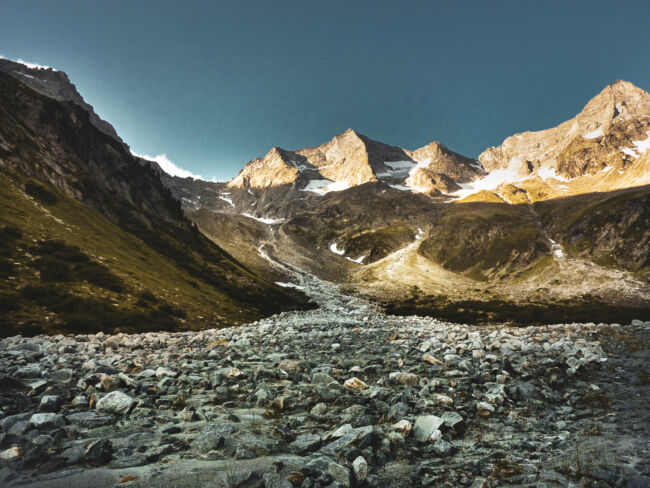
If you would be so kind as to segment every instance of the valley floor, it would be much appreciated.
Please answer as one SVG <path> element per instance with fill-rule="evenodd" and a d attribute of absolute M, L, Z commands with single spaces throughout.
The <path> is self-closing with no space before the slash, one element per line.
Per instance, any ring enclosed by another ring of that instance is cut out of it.
<path fill-rule="evenodd" d="M 312 311 L 283 313 L 242 327 L 197 332 L 8 338 L 0 341 L 0 428 L 0 484 L 6 486 L 79 487 L 121 486 L 298 487 L 337 486 L 546 486 L 642 487 L 650 485 L 649 353 L 650 323 L 637 321 L 627 325 L 566 324 L 523 328 L 466 326 L 420 317 L 388 316 L 365 300 L 342 295 L 336 286 L 292 268 L 295 283 L 321 305 Z"/>

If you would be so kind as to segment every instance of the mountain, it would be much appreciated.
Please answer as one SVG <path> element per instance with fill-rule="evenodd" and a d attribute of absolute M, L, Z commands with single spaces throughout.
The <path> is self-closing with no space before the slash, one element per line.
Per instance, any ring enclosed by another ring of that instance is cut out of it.
<path fill-rule="evenodd" d="M 488 171 L 501 173 L 506 180 L 526 192 L 530 200 L 542 200 L 559 196 L 587 193 L 596 190 L 606 191 L 650 184 L 650 168 L 647 150 L 650 146 L 650 94 L 628 82 L 618 81 L 606 87 L 590 101 L 578 115 L 554 128 L 535 132 L 526 132 L 509 137 L 498 147 L 487 148 L 478 158 Z M 502 194 L 502 188 L 496 188 L 496 194 Z"/>
<path fill-rule="evenodd" d="M 9 74 L 38 93 L 58 101 L 72 102 L 82 108 L 88 113 L 90 122 L 101 131 L 122 144 L 124 143 L 112 125 L 98 116 L 94 111 L 93 107 L 87 104 L 65 72 L 49 68 L 30 67 L 22 63 L 0 57 L 0 71 Z"/>
<path fill-rule="evenodd" d="M 272 148 L 266 156 L 249 162 L 237 176 L 225 184 L 162 175 L 163 181 L 180 200 L 188 216 L 214 241 L 261 274 L 282 272 L 271 261 L 287 263 L 343 285 L 348 291 L 382 303 L 391 310 L 431 314 L 461 320 L 521 319 L 527 310 L 554 307 L 556 315 L 572 307 L 591 321 L 614 305 L 638 310 L 650 304 L 650 150 L 650 95 L 628 82 L 615 82 L 593 98 L 577 116 L 553 129 L 514 135 L 498 147 L 485 150 L 477 160 L 458 154 L 437 141 L 415 150 L 386 145 L 350 129 L 318 147 L 293 150 Z"/>
<path fill-rule="evenodd" d="M 76 91 L 62 72 L 23 67 L 11 74 L 4 72 L 15 64 L 2 60 L 4 68 L 0 73 L 0 174 L 3 211 L 0 217 L 0 230 L 3 234 L 0 297 L 0 320 L 4 334 L 19 333 L 113 330 L 203 327 L 245 322 L 287 309 L 306 306 L 306 298 L 297 292 L 284 289 L 260 277 L 202 235 L 184 215 L 181 206 L 148 163 L 132 156 L 126 147 L 85 103 L 78 103 Z M 32 88 L 39 83 L 55 93 Z"/>

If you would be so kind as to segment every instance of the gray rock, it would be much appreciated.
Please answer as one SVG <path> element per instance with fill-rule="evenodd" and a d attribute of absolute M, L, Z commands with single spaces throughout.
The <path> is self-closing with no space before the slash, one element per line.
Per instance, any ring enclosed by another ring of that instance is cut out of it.
<path fill-rule="evenodd" d="M 30 421 L 37 429 L 42 430 L 54 429 L 65 425 L 65 421 L 62 415 L 54 413 L 37 413 L 30 416 Z"/>
<path fill-rule="evenodd" d="M 54 395 L 45 395 L 41 397 L 39 408 L 40 412 L 58 412 L 63 402 L 60 396 Z"/>
<path fill-rule="evenodd" d="M 193 442 L 193 447 L 201 453 L 205 453 L 222 447 L 227 439 L 231 437 L 238 430 L 233 424 L 227 423 L 217 423 L 215 424 L 208 424 L 203 429 L 196 437 Z"/>
<path fill-rule="evenodd" d="M 22 420 L 24 421 L 19 421 L 13 424 L 7 433 L 10 436 L 16 437 L 20 437 L 24 436 L 28 432 L 34 429 L 34 425 L 30 421 Z"/>
<path fill-rule="evenodd" d="M 334 482 L 340 483 L 344 487 L 350 487 L 352 484 L 351 472 L 347 467 L 334 462 L 333 462 L 328 465 L 327 473 L 333 478 Z"/>
<path fill-rule="evenodd" d="M 15 372 L 15 376 L 22 378 L 39 378 L 43 376 L 44 368 L 39 364 L 30 364 L 20 368 Z"/>
<path fill-rule="evenodd" d="M 94 428 L 108 425 L 113 423 L 115 419 L 112 415 L 96 413 L 98 412 L 88 411 L 90 412 L 81 412 L 68 415 L 67 419 L 69 423 L 85 428 Z"/>
<path fill-rule="evenodd" d="M 436 440 L 433 446 L 435 453 L 442 457 L 447 455 L 451 453 L 452 447 L 452 445 L 448 442 L 442 439 L 437 439 L 439 440 Z"/>
<path fill-rule="evenodd" d="M 85 451 L 84 458 L 83 458 L 86 463 L 93 465 L 103 465 L 107 464 L 111 461 L 113 453 L 113 446 L 110 440 L 104 439 L 98 439 L 90 444 Z"/>
<path fill-rule="evenodd" d="M 316 434 L 302 434 L 295 439 L 289 446 L 292 450 L 292 451 L 297 453 L 302 454 L 316 450 L 321 444 L 322 440 L 320 435 Z"/>

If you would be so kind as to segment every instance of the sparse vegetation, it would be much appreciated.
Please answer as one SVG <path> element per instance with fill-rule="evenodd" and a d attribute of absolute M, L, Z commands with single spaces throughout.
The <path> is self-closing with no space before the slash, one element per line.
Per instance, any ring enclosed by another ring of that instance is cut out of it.
<path fill-rule="evenodd" d="M 650 306 L 638 308 L 611 305 L 588 296 L 574 300 L 561 300 L 553 302 L 531 302 L 517 303 L 499 299 L 484 300 L 474 299 L 458 300 L 446 295 L 428 296 L 411 295 L 407 299 L 383 302 L 387 313 L 395 315 L 424 315 L 459 323 L 470 323 L 484 325 L 503 323 L 511 323 L 517 325 L 536 325 L 573 322 L 621 322 L 625 323 L 637 318 L 650 316 Z"/>
<path fill-rule="evenodd" d="M 7 279 L 0 280 L 0 336 L 69 332 L 82 333 L 119 330 L 127 332 L 213 327 L 222 324 L 251 321 L 260 317 L 259 310 L 278 306 L 287 296 L 280 299 L 271 292 L 256 306 L 246 307 L 237 301 L 240 295 L 252 303 L 259 292 L 252 290 L 227 294 L 228 286 L 241 290 L 243 283 L 236 283 L 207 266 L 195 275 L 145 244 L 142 240 L 118 227 L 96 211 L 51 187 L 37 183 L 57 197 L 57 202 L 45 212 L 21 193 L 26 184 L 21 178 L 0 172 L 0 206 L 4 209 L 0 216 L 0 276 Z M 220 285 L 200 286 L 200 276 L 207 273 Z M 192 243 L 186 243 L 186 257 L 192 253 Z"/>

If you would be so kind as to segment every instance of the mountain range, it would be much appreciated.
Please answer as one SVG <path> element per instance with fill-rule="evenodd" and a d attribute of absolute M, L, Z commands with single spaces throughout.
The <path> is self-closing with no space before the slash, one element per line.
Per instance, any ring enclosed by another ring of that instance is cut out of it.
<path fill-rule="evenodd" d="M 112 126 L 96 115 L 63 72 L 34 68 L 0 58 L 0 172 L 3 204 L 2 285 L 0 301 L 5 330 L 59 331 L 107 327 L 109 320 L 93 320 L 84 310 L 119 312 L 125 331 L 144 327 L 195 328 L 247 321 L 282 310 L 310 307 L 306 297 L 290 282 L 286 266 L 295 267 L 339 284 L 344 290 L 382 304 L 390 312 L 425 314 L 478 323 L 595 320 L 599 317 L 647 314 L 650 302 L 650 94 L 630 83 L 618 81 L 604 88 L 572 119 L 546 130 L 516 134 L 472 159 L 436 141 L 414 150 L 388 145 L 349 129 L 320 146 L 291 150 L 277 147 L 245 165 L 236 177 L 221 183 L 169 176 L 154 162 L 133 155 Z M 93 272 L 84 268 L 94 268 L 109 284 L 93 283 Z"/>

